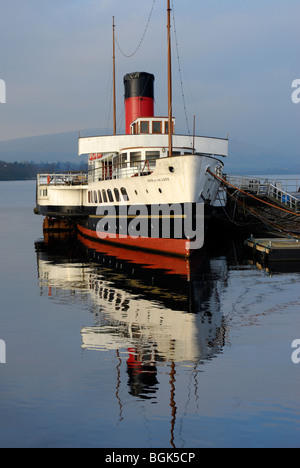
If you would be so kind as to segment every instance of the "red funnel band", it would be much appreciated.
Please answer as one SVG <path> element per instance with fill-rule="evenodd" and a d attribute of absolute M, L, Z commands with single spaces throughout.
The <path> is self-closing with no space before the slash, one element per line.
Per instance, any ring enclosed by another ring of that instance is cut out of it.
<path fill-rule="evenodd" d="M 147 97 L 132 97 L 125 100 L 125 110 L 126 130 L 126 134 L 130 134 L 130 125 L 137 119 L 141 117 L 154 117 L 154 99 Z"/>

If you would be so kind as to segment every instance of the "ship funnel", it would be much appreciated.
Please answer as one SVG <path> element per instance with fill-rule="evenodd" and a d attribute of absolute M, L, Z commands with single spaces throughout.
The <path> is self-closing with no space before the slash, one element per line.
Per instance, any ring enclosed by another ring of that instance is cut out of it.
<path fill-rule="evenodd" d="M 140 117 L 154 117 L 154 82 L 155 78 L 154 75 L 144 72 L 136 72 L 128 74 L 124 77 L 125 97 L 125 116 L 126 134 L 130 134 L 130 124 Z"/>

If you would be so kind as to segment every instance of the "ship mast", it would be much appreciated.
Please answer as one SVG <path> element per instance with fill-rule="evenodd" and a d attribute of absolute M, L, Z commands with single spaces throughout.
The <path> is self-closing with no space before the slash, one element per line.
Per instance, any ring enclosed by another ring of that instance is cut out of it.
<path fill-rule="evenodd" d="M 116 135 L 116 87 L 115 68 L 115 27 L 114 16 L 113 18 L 113 119 L 114 135 Z"/>
<path fill-rule="evenodd" d="M 172 72 L 171 49 L 171 15 L 170 0 L 168 0 L 168 24 L 167 28 L 168 32 L 168 115 L 169 121 L 168 125 L 169 143 L 169 157 L 172 157 L 173 153 L 173 145 L 172 138 L 173 130 L 172 107 Z"/>

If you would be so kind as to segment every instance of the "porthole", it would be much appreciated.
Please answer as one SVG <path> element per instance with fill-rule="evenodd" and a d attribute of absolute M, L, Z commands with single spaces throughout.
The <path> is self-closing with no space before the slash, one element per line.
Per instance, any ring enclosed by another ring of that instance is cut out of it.
<path fill-rule="evenodd" d="M 116 187 L 114 190 L 115 198 L 117 202 L 120 202 L 120 194 L 118 189 Z"/>
<path fill-rule="evenodd" d="M 129 201 L 129 199 L 127 191 L 123 186 L 121 189 L 121 191 L 123 198 L 124 201 Z"/>
<path fill-rule="evenodd" d="M 174 167 L 170 166 L 169 169 L 170 172 L 172 173 L 176 172 L 175 171 Z"/>
<path fill-rule="evenodd" d="M 102 190 L 102 194 L 104 203 L 107 203 L 108 201 L 107 197 L 106 192 L 105 190 Z"/>
<path fill-rule="evenodd" d="M 108 188 L 107 193 L 109 201 L 109 202 L 113 203 L 114 201 L 113 195 L 111 190 L 109 189 Z"/>
<path fill-rule="evenodd" d="M 162 189 L 160 188 L 158 189 L 159 193 L 163 194 L 162 193 Z"/>

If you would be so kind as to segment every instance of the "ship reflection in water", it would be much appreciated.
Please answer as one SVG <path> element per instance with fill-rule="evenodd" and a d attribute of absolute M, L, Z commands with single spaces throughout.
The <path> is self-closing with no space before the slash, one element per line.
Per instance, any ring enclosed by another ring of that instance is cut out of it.
<path fill-rule="evenodd" d="M 41 242 L 36 244 L 38 267 L 39 283 L 42 295 L 48 295 L 60 302 L 82 301 L 93 315 L 92 325 L 81 328 L 82 348 L 85 352 L 94 351 L 115 351 L 117 358 L 117 399 L 120 382 L 120 367 L 125 361 L 128 377 L 128 392 L 135 397 L 156 400 L 159 386 L 158 377 L 158 368 L 161 364 L 168 368 L 171 398 L 172 417 L 175 421 L 176 405 L 174 400 L 176 375 L 176 366 L 181 365 L 196 369 L 198 365 L 214 358 L 222 352 L 226 339 L 226 330 L 220 307 L 219 295 L 226 286 L 227 276 L 227 261 L 225 257 L 212 259 L 204 253 L 198 254 L 190 260 L 104 246 L 80 237 L 80 242 L 71 243 L 55 242 Z"/>

